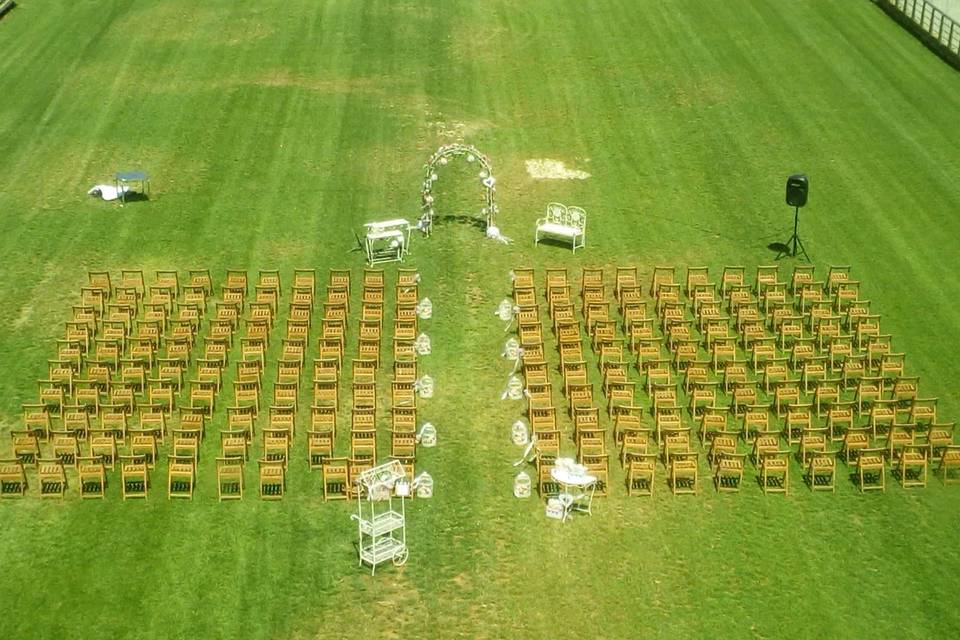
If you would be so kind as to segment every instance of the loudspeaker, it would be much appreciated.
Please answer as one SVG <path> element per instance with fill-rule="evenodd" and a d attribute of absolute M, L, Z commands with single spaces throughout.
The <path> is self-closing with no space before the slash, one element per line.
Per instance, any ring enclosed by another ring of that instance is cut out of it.
<path fill-rule="evenodd" d="M 789 177 L 786 184 L 786 203 L 791 206 L 798 207 L 803 207 L 806 203 L 808 194 L 809 180 L 805 174 L 794 174 Z"/>

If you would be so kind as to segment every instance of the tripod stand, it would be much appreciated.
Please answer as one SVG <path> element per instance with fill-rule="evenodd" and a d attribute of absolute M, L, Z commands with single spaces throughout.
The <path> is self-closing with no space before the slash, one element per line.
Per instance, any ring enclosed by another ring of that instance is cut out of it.
<path fill-rule="evenodd" d="M 779 260 L 782 257 L 789 255 L 796 258 L 798 248 L 807 262 L 811 262 L 808 255 L 799 236 L 798 230 L 799 218 L 799 207 L 795 205 L 795 217 L 793 234 L 783 246 L 775 259 Z"/>

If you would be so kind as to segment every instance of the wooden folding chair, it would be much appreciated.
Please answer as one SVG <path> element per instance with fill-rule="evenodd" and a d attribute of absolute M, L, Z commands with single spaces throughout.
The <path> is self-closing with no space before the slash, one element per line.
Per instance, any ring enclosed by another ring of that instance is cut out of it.
<path fill-rule="evenodd" d="M 323 493 L 324 501 L 335 500 L 346 500 L 349 496 L 348 462 L 346 458 L 333 458 L 331 457 L 324 460 L 322 464 L 323 484 Z"/>
<path fill-rule="evenodd" d="M 262 447 L 263 459 L 269 461 L 281 463 L 286 470 L 289 462 L 291 443 L 291 437 L 288 429 L 282 429 L 276 430 L 267 428 L 263 430 Z"/>
<path fill-rule="evenodd" d="M 942 481 L 944 485 L 960 482 L 960 478 L 952 476 L 954 473 L 960 471 L 960 445 L 955 445 L 951 444 L 946 446 L 942 450 L 939 462 L 938 471 L 941 475 Z"/>
<path fill-rule="evenodd" d="M 77 456 L 78 485 L 81 499 L 94 498 L 103 498 L 105 494 L 106 480 L 106 474 L 104 465 L 102 459 L 97 457 L 83 456 Z"/>
<path fill-rule="evenodd" d="M 690 451 L 677 451 L 670 454 L 668 461 L 671 489 L 674 495 L 689 494 L 697 495 L 699 488 L 699 470 L 698 453 Z"/>
<path fill-rule="evenodd" d="M 167 481 L 168 499 L 179 498 L 186 498 L 192 500 L 196 474 L 196 459 L 192 456 L 168 456 L 168 470 Z"/>
<path fill-rule="evenodd" d="M 871 490 L 876 490 L 885 491 L 885 449 L 881 448 L 865 448 L 860 450 L 857 458 L 856 471 L 861 492 L 865 492 Z"/>
<path fill-rule="evenodd" d="M 143 456 L 137 456 L 119 455 L 121 474 L 121 484 L 123 501 L 129 498 L 140 498 L 147 499 L 149 486 L 149 470 Z"/>
<path fill-rule="evenodd" d="M 765 453 L 760 456 L 760 471 L 759 480 L 764 494 L 773 493 L 789 494 L 789 473 L 791 450 L 778 450 Z"/>
<path fill-rule="evenodd" d="M 285 466 L 284 462 L 265 459 L 258 460 L 259 470 L 258 484 L 260 497 L 264 500 L 282 500 L 285 490 Z"/>
<path fill-rule="evenodd" d="M 824 449 L 812 452 L 807 458 L 805 480 L 812 491 L 835 491 L 836 467 L 836 459 L 838 452 Z"/>
<path fill-rule="evenodd" d="M 926 487 L 927 483 L 928 461 L 927 454 L 929 449 L 924 445 L 911 444 L 903 447 L 892 460 L 893 470 L 899 479 L 902 487 Z"/>
<path fill-rule="evenodd" d="M 740 454 L 728 451 L 722 451 L 714 455 L 714 469 L 713 478 L 715 487 L 717 492 L 739 492 L 742 483 L 746 454 Z"/>
<path fill-rule="evenodd" d="M 325 461 L 333 456 L 334 442 L 334 433 L 330 430 L 316 430 L 312 429 L 307 431 L 308 455 L 308 463 L 311 470 L 322 468 Z"/>
<path fill-rule="evenodd" d="M 62 465 L 76 469 L 77 463 L 77 459 L 80 455 L 79 440 L 74 432 L 64 430 L 64 431 L 51 431 L 51 441 L 52 455 L 56 460 L 60 461 Z"/>
<path fill-rule="evenodd" d="M 351 459 L 369 459 L 375 463 L 377 458 L 376 443 L 376 429 L 362 429 L 352 428 L 350 434 L 350 443 Z"/>
<path fill-rule="evenodd" d="M 218 501 L 238 499 L 242 500 L 244 487 L 244 462 L 242 458 L 233 457 L 216 459 L 217 469 Z"/>
<path fill-rule="evenodd" d="M 645 453 L 632 456 L 628 464 L 626 477 L 627 489 L 628 495 L 651 496 L 653 495 L 656 474 L 656 453 Z"/>
<path fill-rule="evenodd" d="M 158 439 L 158 431 L 155 429 L 131 429 L 129 433 L 130 435 L 130 453 L 134 456 L 143 456 L 147 465 L 150 469 L 154 469 L 158 451 L 157 443 Z"/>
<path fill-rule="evenodd" d="M 0 498 L 21 497 L 25 495 L 27 488 L 27 480 L 23 464 L 21 460 L 17 458 L 0 460 Z"/>
<path fill-rule="evenodd" d="M 25 431 L 12 431 L 10 432 L 14 457 L 21 461 L 22 464 L 36 466 L 41 453 L 39 440 L 35 432 Z"/>
<path fill-rule="evenodd" d="M 224 458 L 234 458 L 238 457 L 246 461 L 249 457 L 249 450 L 250 432 L 244 429 L 223 429 L 219 431 L 220 439 L 220 455 Z"/>

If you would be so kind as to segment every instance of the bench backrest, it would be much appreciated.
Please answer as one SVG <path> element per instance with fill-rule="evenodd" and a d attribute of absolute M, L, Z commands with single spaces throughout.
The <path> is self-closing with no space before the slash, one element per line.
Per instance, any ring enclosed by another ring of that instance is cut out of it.
<path fill-rule="evenodd" d="M 549 224 L 555 224 L 584 231 L 586 222 L 586 212 L 582 208 L 573 206 L 567 207 L 554 202 L 547 206 L 547 212 L 545 222 Z"/>

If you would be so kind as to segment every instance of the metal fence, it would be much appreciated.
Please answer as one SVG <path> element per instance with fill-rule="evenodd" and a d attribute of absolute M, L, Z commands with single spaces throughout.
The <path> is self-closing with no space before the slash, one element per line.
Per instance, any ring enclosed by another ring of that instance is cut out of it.
<path fill-rule="evenodd" d="M 960 24 L 931 3 L 926 0 L 875 0 L 889 10 L 894 10 L 913 24 L 948 52 L 960 57 Z"/>

